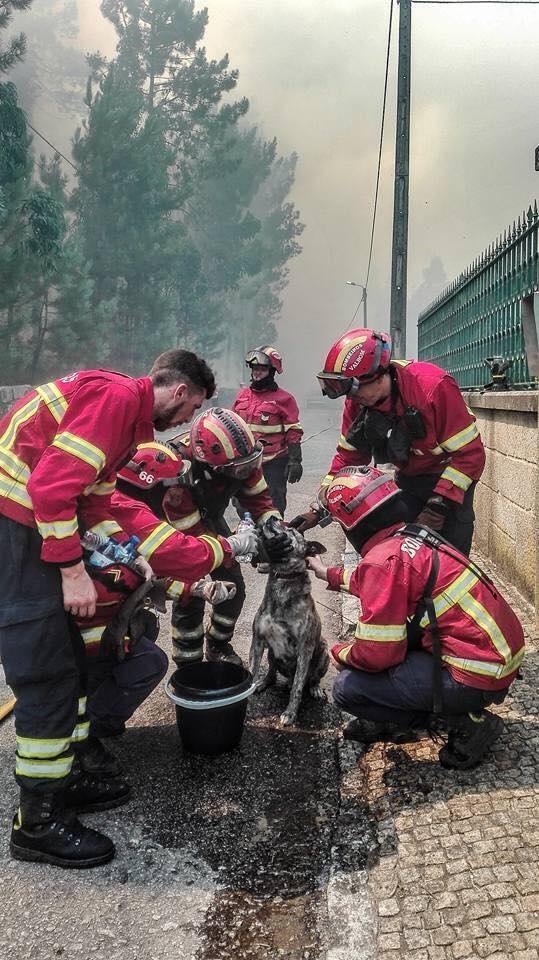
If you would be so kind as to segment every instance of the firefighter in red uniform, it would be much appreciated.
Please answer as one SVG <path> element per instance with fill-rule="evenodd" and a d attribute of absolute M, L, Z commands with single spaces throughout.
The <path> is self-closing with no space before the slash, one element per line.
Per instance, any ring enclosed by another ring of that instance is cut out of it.
<path fill-rule="evenodd" d="M 214 407 L 202 412 L 194 422 L 189 435 L 176 444 L 182 456 L 192 461 L 194 484 L 191 490 L 177 491 L 184 496 L 168 511 L 171 523 L 181 530 L 199 534 L 205 530 L 214 534 L 229 534 L 229 528 L 223 515 L 232 497 L 237 500 L 242 510 L 250 513 L 259 528 L 267 518 L 280 515 L 273 505 L 262 470 L 262 450 L 250 428 L 238 414 L 230 410 Z M 234 629 L 245 599 L 245 587 L 239 564 L 234 564 L 224 571 L 217 568 L 211 576 L 233 581 L 237 589 L 234 598 L 212 609 L 205 647 L 207 659 L 241 662 L 231 645 Z M 194 600 L 186 605 L 174 604 L 172 620 L 173 656 L 177 663 L 202 658 L 204 635 L 204 601 Z M 288 550 L 291 546 L 284 532 L 271 546 L 273 559 L 278 559 L 281 550 Z"/>
<path fill-rule="evenodd" d="M 407 517 L 440 532 L 465 554 L 469 554 L 473 532 L 473 497 L 475 485 L 485 466 L 485 453 L 475 419 L 466 406 L 456 381 L 439 367 L 427 362 L 391 360 L 391 342 L 386 334 L 367 329 L 356 329 L 344 334 L 331 348 L 318 378 L 324 394 L 332 398 L 345 397 L 341 437 L 328 474 L 322 482 L 321 495 L 340 468 L 352 465 L 391 463 L 397 467 L 395 478 L 407 510 Z M 317 523 L 316 508 L 309 513 L 293 519 L 292 524 L 302 531 Z"/>
<path fill-rule="evenodd" d="M 92 533 L 113 533 L 120 529 L 139 540 L 137 550 L 151 565 L 155 577 L 165 581 L 166 597 L 181 605 L 193 598 L 201 598 L 213 604 L 230 599 L 235 593 L 234 583 L 211 580 L 207 574 L 218 567 L 226 575 L 225 562 L 232 563 L 233 552 L 243 547 L 252 551 L 256 544 L 256 537 L 226 538 L 204 534 L 198 539 L 176 529 L 167 522 L 167 504 L 178 489 L 182 490 L 190 481 L 190 463 L 182 460 L 169 444 L 153 441 L 140 445 L 132 459 L 118 471 L 118 487 L 112 495 L 111 510 L 114 520 L 94 527 Z M 134 637 L 127 624 L 118 632 L 115 621 L 125 611 L 124 603 L 137 587 L 136 574 L 125 565 L 112 563 L 108 568 L 89 568 L 97 581 L 98 597 L 94 618 L 78 621 L 87 657 L 88 688 L 89 748 L 84 754 L 85 770 L 96 771 L 107 778 L 120 774 L 118 761 L 99 738 L 116 736 L 124 732 L 126 722 L 160 682 L 168 667 L 168 657 L 156 643 L 159 628 L 155 615 L 142 610 L 143 626 Z M 209 567 L 204 554 L 204 544 L 212 550 L 212 563 Z M 117 583 L 112 575 L 121 572 L 123 582 Z M 134 610 L 135 622 L 139 624 L 140 610 Z"/>
<path fill-rule="evenodd" d="M 402 524 L 405 509 L 396 484 L 389 476 L 373 467 L 350 467 L 338 472 L 327 489 L 327 508 L 363 559 L 351 573 L 341 568 L 325 568 L 318 557 L 307 560 L 317 576 L 328 581 L 328 589 L 347 591 L 360 599 L 360 613 L 354 638 L 336 644 L 330 651 L 340 672 L 334 684 L 334 699 L 342 709 L 356 716 L 344 734 L 367 742 L 391 739 L 402 742 L 411 729 L 428 726 L 430 713 L 442 715 L 449 728 L 448 741 L 438 755 L 443 766 L 466 769 L 476 765 L 503 728 L 502 720 L 484 708 L 503 701 L 524 656 L 524 634 L 515 614 L 485 574 L 454 547 L 424 526 Z"/>
<path fill-rule="evenodd" d="M 84 827 L 65 807 L 94 808 L 101 798 L 102 809 L 125 801 L 130 793 L 124 782 L 113 785 L 84 775 L 83 757 L 88 735 L 86 700 L 81 685 L 82 639 L 73 619 L 94 616 L 96 599 L 95 587 L 83 564 L 79 530 L 114 521 L 109 506 L 118 467 L 128 459 L 137 442 L 153 440 L 153 427 L 161 430 L 188 421 L 204 400 L 213 394 L 215 385 L 210 368 L 192 353 L 173 349 L 157 358 L 148 377 L 137 379 L 101 370 L 81 371 L 30 391 L 0 420 L 0 543 L 5 561 L 0 574 L 0 652 L 6 677 L 17 698 L 15 717 L 17 745 L 15 776 L 20 788 L 20 808 L 13 825 L 10 850 L 15 858 L 43 861 L 69 867 L 89 867 L 108 861 L 115 853 L 110 838 Z M 200 540 L 201 562 L 210 571 L 216 559 L 212 545 Z M 148 563 L 140 556 L 139 564 L 148 575 Z M 86 779 L 85 791 L 80 790 L 80 776 Z M 74 767 L 74 746 L 79 760 Z"/>
<path fill-rule="evenodd" d="M 301 440 L 303 433 L 299 420 L 298 404 L 292 394 L 280 388 L 275 381 L 275 374 L 282 374 L 282 357 L 272 346 L 261 346 L 250 352 L 245 359 L 251 373 L 251 385 L 240 390 L 232 407 L 249 425 L 257 442 L 263 446 L 263 470 L 273 504 L 281 513 L 283 517 L 286 509 L 286 499 L 287 483 L 297 483 L 302 477 Z"/>

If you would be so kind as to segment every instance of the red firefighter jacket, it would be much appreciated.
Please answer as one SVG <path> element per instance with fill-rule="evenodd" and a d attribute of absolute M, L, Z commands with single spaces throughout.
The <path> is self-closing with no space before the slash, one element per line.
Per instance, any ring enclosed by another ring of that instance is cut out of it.
<path fill-rule="evenodd" d="M 383 671 L 402 662 L 407 654 L 407 618 L 413 617 L 424 593 L 431 568 L 433 552 L 419 537 L 390 536 L 398 528 L 394 527 L 375 534 L 365 545 L 363 559 L 352 573 L 339 568 L 328 568 L 328 589 L 347 591 L 360 599 L 360 612 L 354 640 L 336 644 L 330 651 L 335 661 L 348 667 L 373 672 Z M 457 682 L 478 688 L 496 690 L 509 687 L 524 656 L 524 638 L 522 628 L 515 614 L 504 599 L 479 578 L 462 555 L 451 556 L 439 550 L 439 572 L 432 592 L 438 623 L 443 663 Z M 422 648 L 431 653 L 432 644 L 428 618 L 425 613 L 420 622 Z"/>
<path fill-rule="evenodd" d="M 156 577 L 166 579 L 167 598 L 188 604 L 192 584 L 228 560 L 232 559 L 231 548 L 223 537 L 204 534 L 201 524 L 195 532 L 202 533 L 201 537 L 186 535 L 167 522 L 159 519 L 148 505 L 116 489 L 112 496 L 111 509 L 114 520 L 125 533 L 137 536 L 140 540 L 137 550 L 150 564 Z M 77 621 L 84 641 L 87 655 L 97 655 L 104 630 L 126 598 L 120 595 L 116 603 L 98 604 L 93 618 Z"/>
<path fill-rule="evenodd" d="M 415 407 L 422 416 L 426 431 L 425 439 L 412 439 L 408 463 L 397 465 L 402 475 L 440 475 L 433 492 L 461 504 L 470 484 L 481 476 L 485 462 L 485 453 L 475 418 L 465 404 L 458 385 L 452 377 L 434 364 L 414 361 L 392 361 L 399 390 L 395 414 L 402 415 L 406 407 Z M 327 486 L 336 472 L 346 466 L 367 464 L 371 460 L 346 441 L 346 433 L 362 409 L 358 399 L 345 399 L 341 436 L 328 474 L 321 483 Z M 389 398 L 375 409 L 387 414 L 391 413 L 391 399 Z"/>
<path fill-rule="evenodd" d="M 22 524 L 36 527 L 43 539 L 42 560 L 62 564 L 76 561 L 82 557 L 78 527 L 95 528 L 98 523 L 103 533 L 117 532 L 119 528 L 110 511 L 110 498 L 115 486 L 116 469 L 126 461 L 137 443 L 153 440 L 153 387 L 150 378 L 134 379 L 109 370 L 81 371 L 38 387 L 19 400 L 0 422 L 0 513 Z"/>
<path fill-rule="evenodd" d="M 295 398 L 283 389 L 256 391 L 246 386 L 238 393 L 232 408 L 238 414 L 248 423 L 255 437 L 263 446 L 263 458 L 265 462 L 287 454 L 289 444 L 300 443 L 303 431 L 299 422 L 299 411 Z"/>

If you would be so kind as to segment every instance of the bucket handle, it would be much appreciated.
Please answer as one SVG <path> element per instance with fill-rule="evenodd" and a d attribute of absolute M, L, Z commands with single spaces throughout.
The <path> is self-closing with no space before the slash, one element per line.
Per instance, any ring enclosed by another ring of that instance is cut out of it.
<path fill-rule="evenodd" d="M 222 698 L 218 700 L 204 701 L 205 702 L 184 699 L 175 694 L 171 688 L 171 681 L 169 679 L 164 681 L 164 687 L 166 695 L 175 705 L 189 709 L 196 710 L 205 710 L 232 705 L 248 697 L 254 693 L 257 684 L 254 681 L 248 689 L 230 697 Z"/>

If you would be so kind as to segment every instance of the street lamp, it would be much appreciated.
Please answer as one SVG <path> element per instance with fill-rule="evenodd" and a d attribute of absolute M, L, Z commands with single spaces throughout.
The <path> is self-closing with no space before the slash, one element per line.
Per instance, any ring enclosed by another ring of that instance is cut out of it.
<path fill-rule="evenodd" d="M 367 288 L 363 285 L 354 281 L 346 281 L 346 284 L 351 286 L 360 288 L 362 291 L 362 298 L 360 303 L 363 303 L 363 326 L 366 327 L 367 325 Z"/>

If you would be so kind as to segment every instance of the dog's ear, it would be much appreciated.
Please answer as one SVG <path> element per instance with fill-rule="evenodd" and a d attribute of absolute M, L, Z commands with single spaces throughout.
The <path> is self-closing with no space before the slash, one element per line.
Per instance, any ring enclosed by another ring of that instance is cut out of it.
<path fill-rule="evenodd" d="M 324 545 L 317 541 L 306 541 L 306 549 L 305 556 L 313 556 L 325 553 L 327 549 Z"/>

